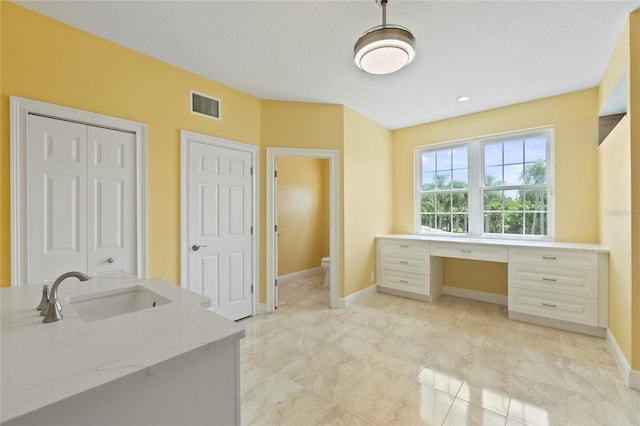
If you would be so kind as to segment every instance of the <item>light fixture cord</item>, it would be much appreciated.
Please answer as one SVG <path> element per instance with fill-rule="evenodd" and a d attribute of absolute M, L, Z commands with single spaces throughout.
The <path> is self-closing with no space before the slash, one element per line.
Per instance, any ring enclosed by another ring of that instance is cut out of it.
<path fill-rule="evenodd" d="M 386 15 L 387 0 L 381 0 L 382 12 L 382 27 L 386 27 L 387 18 Z"/>

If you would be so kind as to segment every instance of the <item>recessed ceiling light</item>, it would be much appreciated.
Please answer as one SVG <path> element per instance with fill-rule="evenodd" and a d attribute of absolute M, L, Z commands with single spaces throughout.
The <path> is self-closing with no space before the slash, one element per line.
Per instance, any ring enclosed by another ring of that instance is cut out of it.
<path fill-rule="evenodd" d="M 471 96 L 465 95 L 457 98 L 458 101 L 461 102 L 465 102 L 470 100 L 471 98 Z"/>

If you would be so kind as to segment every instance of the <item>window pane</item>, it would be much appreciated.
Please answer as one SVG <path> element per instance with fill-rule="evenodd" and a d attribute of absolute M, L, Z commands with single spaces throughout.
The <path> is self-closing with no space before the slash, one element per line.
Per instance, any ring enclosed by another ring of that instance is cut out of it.
<path fill-rule="evenodd" d="M 430 229 L 422 229 L 426 231 L 427 231 L 436 229 L 436 225 L 435 216 L 434 214 L 423 214 L 422 217 L 421 223 L 423 228 L 426 227 Z"/>
<path fill-rule="evenodd" d="M 504 217 L 504 234 L 523 234 L 523 213 L 521 212 L 515 213 L 505 212 Z"/>
<path fill-rule="evenodd" d="M 525 210 L 530 211 L 547 211 L 547 191 L 543 189 L 539 190 L 532 190 L 526 191 L 525 198 Z"/>
<path fill-rule="evenodd" d="M 547 235 L 547 213 L 537 213 L 525 213 L 525 234 L 532 235 Z"/>
<path fill-rule="evenodd" d="M 524 161 L 523 140 L 519 140 L 517 141 L 504 142 L 504 164 L 510 164 L 523 163 Z"/>
<path fill-rule="evenodd" d="M 433 194 L 422 194 L 421 197 L 421 213 L 433 213 L 436 211 L 435 208 L 435 195 Z"/>
<path fill-rule="evenodd" d="M 435 189 L 436 185 L 436 176 L 435 172 L 423 172 L 422 181 L 422 190 L 425 191 L 431 190 Z"/>
<path fill-rule="evenodd" d="M 484 233 L 502 233 L 502 224 L 503 214 L 500 212 L 492 212 L 488 213 L 484 212 Z"/>
<path fill-rule="evenodd" d="M 437 151 L 437 169 L 438 171 L 449 170 L 452 168 L 451 157 L 452 154 L 450 149 L 447 150 Z"/>
<path fill-rule="evenodd" d="M 485 169 L 485 186 L 498 186 L 503 184 L 502 173 L 502 166 L 486 166 Z"/>
<path fill-rule="evenodd" d="M 438 173 L 436 177 L 436 185 L 437 189 L 450 189 L 451 187 L 451 173 L 450 171 L 444 172 L 438 171 Z"/>
<path fill-rule="evenodd" d="M 450 193 L 446 193 L 444 194 L 438 194 L 437 197 L 437 212 L 451 212 L 451 195 Z"/>
<path fill-rule="evenodd" d="M 464 214 L 452 214 L 452 232 L 457 233 L 468 233 L 468 215 Z"/>
<path fill-rule="evenodd" d="M 502 144 L 498 143 L 499 144 L 486 144 L 484 148 L 484 162 L 486 166 L 502 165 Z"/>
<path fill-rule="evenodd" d="M 504 185 L 521 185 L 523 177 L 523 164 L 514 164 L 510 165 L 504 165 Z"/>
<path fill-rule="evenodd" d="M 484 191 L 483 210 L 488 211 L 503 211 L 503 191 Z"/>
<path fill-rule="evenodd" d="M 468 169 L 468 149 L 465 147 L 461 147 L 453 149 L 453 160 L 452 169 Z"/>
<path fill-rule="evenodd" d="M 425 171 L 435 171 L 436 169 L 436 163 L 435 159 L 436 157 L 436 153 L 434 152 L 426 152 L 422 154 L 422 170 Z"/>
<path fill-rule="evenodd" d="M 544 162 L 538 161 L 539 162 L 525 164 L 524 183 L 527 184 L 542 184 L 546 183 L 546 167 Z"/>
<path fill-rule="evenodd" d="M 452 212 L 468 212 L 468 192 L 459 192 L 451 194 L 452 200 Z"/>
<path fill-rule="evenodd" d="M 525 140 L 525 161 L 526 163 L 541 161 L 546 162 L 546 137 L 539 137 L 537 138 L 529 139 Z"/>
<path fill-rule="evenodd" d="M 523 204 L 521 196 L 522 191 L 516 190 L 509 190 L 504 192 L 504 211 L 523 211 Z"/>
<path fill-rule="evenodd" d="M 462 169 L 460 170 L 453 170 L 452 188 L 456 189 L 468 188 L 468 169 Z"/>
<path fill-rule="evenodd" d="M 451 216 L 448 214 L 444 214 L 440 215 L 437 215 L 437 228 L 443 231 L 450 232 L 451 230 Z"/>

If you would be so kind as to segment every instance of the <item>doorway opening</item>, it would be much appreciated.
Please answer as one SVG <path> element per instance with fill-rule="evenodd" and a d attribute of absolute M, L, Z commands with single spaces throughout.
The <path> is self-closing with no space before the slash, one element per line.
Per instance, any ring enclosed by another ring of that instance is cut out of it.
<path fill-rule="evenodd" d="M 278 252 L 278 204 L 277 200 L 278 192 L 277 178 L 278 158 L 303 158 L 328 160 L 328 167 L 329 241 L 329 255 L 331 264 L 329 275 L 329 307 L 338 308 L 339 270 L 338 223 L 338 172 L 337 151 L 331 150 L 298 149 L 286 148 L 267 148 L 267 209 L 266 226 L 268 231 L 266 235 L 267 239 L 266 256 L 266 312 L 273 312 L 277 304 Z"/>

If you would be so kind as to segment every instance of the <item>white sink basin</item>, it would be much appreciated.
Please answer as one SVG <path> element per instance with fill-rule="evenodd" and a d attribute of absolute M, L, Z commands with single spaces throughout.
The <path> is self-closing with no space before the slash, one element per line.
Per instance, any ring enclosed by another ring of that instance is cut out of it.
<path fill-rule="evenodd" d="M 129 287 L 84 295 L 71 297 L 67 299 L 73 308 L 83 320 L 89 322 L 117 316 L 137 311 L 148 309 L 171 302 L 172 301 L 142 286 L 137 285 Z"/>

